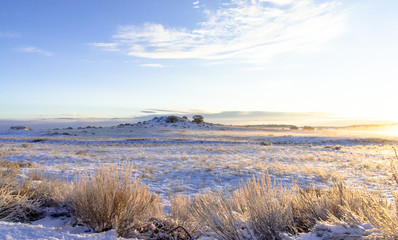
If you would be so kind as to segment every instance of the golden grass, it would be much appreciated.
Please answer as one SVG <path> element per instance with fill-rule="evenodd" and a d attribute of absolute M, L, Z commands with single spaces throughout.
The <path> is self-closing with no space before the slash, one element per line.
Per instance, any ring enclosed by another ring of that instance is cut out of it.
<path fill-rule="evenodd" d="M 398 239 L 398 193 L 391 189 L 392 200 L 386 198 L 383 194 L 365 189 L 354 189 L 346 186 L 343 181 L 329 175 L 324 177 L 333 181 L 329 188 L 321 189 L 313 187 L 304 189 L 294 184 L 284 186 L 278 182 L 273 182 L 269 176 L 265 175 L 259 178 L 251 178 L 230 195 L 219 193 L 205 193 L 194 198 L 178 195 L 171 197 L 171 212 L 168 218 L 163 214 L 161 200 L 156 194 L 150 192 L 148 187 L 140 183 L 138 179 L 132 179 L 133 169 L 132 165 L 114 165 L 107 167 L 102 165 L 93 173 L 83 173 L 72 184 L 56 180 L 50 180 L 33 171 L 30 179 L 25 182 L 19 180 L 15 177 L 20 173 L 20 168 L 30 166 L 25 163 L 4 161 L 0 161 L 0 220 L 13 221 L 30 221 L 37 218 L 42 211 L 41 206 L 70 206 L 78 221 L 89 226 L 97 232 L 115 229 L 120 237 L 133 237 L 152 236 L 151 231 L 164 231 L 162 237 L 172 237 L 173 228 L 182 227 L 195 237 L 206 232 L 214 232 L 218 239 L 282 239 L 282 234 L 297 234 L 310 231 L 316 231 L 317 224 L 324 222 L 335 224 L 346 223 L 351 226 L 359 226 L 368 222 L 375 230 L 366 238 Z M 398 174 L 396 163 L 391 161 L 392 178 L 398 186 Z M 32 179 L 41 180 L 36 184 L 30 183 Z M 190 236 L 182 232 L 174 236 Z M 204 163 L 209 162 L 205 158 Z"/>
<path fill-rule="evenodd" d="M 24 222 L 34 220 L 38 218 L 42 213 L 41 209 L 39 208 L 40 204 L 39 200 L 32 197 L 33 192 L 29 188 L 29 184 L 24 182 L 17 179 L 17 174 L 21 173 L 20 172 L 20 164 L 17 162 L 9 162 L 5 160 L 0 162 L 0 220 L 7 221 L 15 221 Z"/>
<path fill-rule="evenodd" d="M 125 235 L 127 231 L 136 225 L 147 220 L 152 217 L 157 217 L 162 215 L 161 204 L 159 197 L 155 193 L 150 193 L 148 187 L 139 183 L 139 179 L 130 180 L 133 171 L 132 164 L 128 166 L 114 166 L 108 167 L 102 166 L 91 176 L 87 173 L 80 176 L 78 180 L 73 183 L 70 193 L 68 195 L 68 200 L 71 204 L 75 217 L 81 222 L 88 225 L 97 232 L 101 232 L 115 228 L 119 235 Z"/>
<path fill-rule="evenodd" d="M 227 196 L 220 193 L 208 193 L 200 195 L 193 199 L 189 199 L 182 196 L 176 201 L 172 201 L 172 216 L 186 223 L 201 223 L 205 230 L 217 233 L 217 239 L 282 239 L 282 233 L 289 234 L 297 234 L 314 230 L 318 223 L 327 222 L 334 224 L 347 223 L 348 226 L 358 226 L 369 222 L 375 231 L 368 238 L 398 239 L 398 218 L 396 201 L 391 204 L 380 192 L 372 192 L 365 189 L 352 189 L 345 186 L 341 180 L 335 180 L 332 186 L 326 189 L 309 188 L 302 189 L 296 185 L 283 186 L 279 183 L 272 182 L 269 176 L 264 176 L 258 179 L 254 178 L 249 180 L 231 195 Z"/>
<path fill-rule="evenodd" d="M 41 211 L 39 208 L 40 204 L 38 200 L 31 199 L 29 195 L 23 194 L 19 192 L 15 192 L 15 190 L 9 187 L 5 186 L 0 186 L 0 220 L 5 221 L 25 222 L 37 219 L 41 215 Z"/>

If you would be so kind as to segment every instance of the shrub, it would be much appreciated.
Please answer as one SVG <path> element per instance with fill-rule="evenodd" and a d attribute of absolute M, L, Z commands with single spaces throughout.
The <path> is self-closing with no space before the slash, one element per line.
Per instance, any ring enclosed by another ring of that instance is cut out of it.
<path fill-rule="evenodd" d="M 130 229 L 151 218 L 161 216 L 161 205 L 160 200 L 156 194 L 150 193 L 148 187 L 139 183 L 139 180 L 129 181 L 133 170 L 132 165 L 126 166 L 119 165 L 110 167 L 101 166 L 91 177 L 88 173 L 82 175 L 78 180 L 74 182 L 71 192 L 68 197 L 75 216 L 79 221 L 90 226 L 95 232 L 101 232 L 115 228 L 120 236 L 126 235 Z"/>
<path fill-rule="evenodd" d="M 39 218 L 42 214 L 42 210 L 39 208 L 40 202 L 34 199 L 31 199 L 29 195 L 20 193 L 9 187 L 5 186 L 0 186 L 0 220 L 4 221 L 8 221 L 23 222 L 35 220 Z"/>
<path fill-rule="evenodd" d="M 172 221 L 173 221 L 180 226 L 181 226 L 187 231 L 193 235 L 195 239 L 199 237 L 198 235 L 201 229 L 201 224 L 195 218 L 189 209 L 192 208 L 193 200 L 189 197 L 178 194 L 175 196 L 170 196 L 171 210 L 169 215 Z"/>
<path fill-rule="evenodd" d="M 296 126 L 292 126 L 291 125 L 290 130 L 298 130 L 298 127 Z"/>
<path fill-rule="evenodd" d="M 166 119 L 166 123 L 174 123 L 178 122 L 179 118 L 177 116 L 171 115 L 172 116 L 168 116 Z"/>
<path fill-rule="evenodd" d="M 313 127 L 309 126 L 305 126 L 304 125 L 303 130 L 308 131 L 314 131 L 315 129 Z"/>
<path fill-rule="evenodd" d="M 194 115 L 193 118 L 193 122 L 197 123 L 198 124 L 199 124 L 204 122 L 204 120 L 203 116 L 199 115 Z"/>
<path fill-rule="evenodd" d="M 42 211 L 39 207 L 40 205 L 40 201 L 31 197 L 33 193 L 29 186 L 29 182 L 22 182 L 16 177 L 20 172 L 20 170 L 18 162 L 14 162 L 2 161 L 0 164 L 1 169 L 0 172 L 0 220 L 7 221 L 14 221 L 23 222 L 35 220 L 42 215 Z"/>
<path fill-rule="evenodd" d="M 281 239 L 279 235 L 282 232 L 296 233 L 295 221 L 293 212 L 294 210 L 293 205 L 298 200 L 294 190 L 282 186 L 272 182 L 270 176 L 267 177 L 263 176 L 262 178 L 258 179 L 253 178 L 247 181 L 240 189 L 236 191 L 233 198 L 239 208 L 240 211 L 247 220 L 257 239 Z"/>
<path fill-rule="evenodd" d="M 321 190 L 316 188 L 301 189 L 298 185 L 286 186 L 278 185 L 267 177 L 263 177 L 259 179 L 252 178 L 230 196 L 224 196 L 219 193 L 211 193 L 203 194 L 188 202 L 187 208 L 195 222 L 202 223 L 206 227 L 217 234 L 219 239 L 282 239 L 282 233 L 294 234 L 309 231 L 315 227 L 317 223 L 324 221 L 339 224 L 346 221 L 349 225 L 356 226 L 360 223 L 369 223 L 374 227 L 381 238 L 394 239 L 398 237 L 398 221 L 397 206 L 390 203 L 379 193 L 347 188 L 341 180 L 336 180 L 330 188 Z M 185 214 L 184 210 L 178 210 L 181 216 Z"/>
<path fill-rule="evenodd" d="M 220 193 L 216 194 L 212 193 L 206 193 L 195 198 L 188 208 L 196 220 L 196 221 L 201 223 L 217 234 L 220 239 L 230 240 L 241 239 L 240 229 L 238 226 L 238 221 L 234 214 L 233 208 L 227 199 Z"/>

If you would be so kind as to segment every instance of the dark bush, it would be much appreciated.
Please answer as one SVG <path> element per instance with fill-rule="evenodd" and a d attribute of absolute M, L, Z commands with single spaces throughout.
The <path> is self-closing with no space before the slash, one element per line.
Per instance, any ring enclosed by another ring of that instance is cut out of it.
<path fill-rule="evenodd" d="M 166 123 L 174 123 L 178 122 L 179 118 L 177 116 L 171 115 L 172 116 L 168 116 L 166 119 Z"/>
<path fill-rule="evenodd" d="M 197 124 L 205 122 L 204 121 L 204 120 L 203 116 L 199 115 L 194 115 L 193 118 L 193 122 L 197 123 Z"/>

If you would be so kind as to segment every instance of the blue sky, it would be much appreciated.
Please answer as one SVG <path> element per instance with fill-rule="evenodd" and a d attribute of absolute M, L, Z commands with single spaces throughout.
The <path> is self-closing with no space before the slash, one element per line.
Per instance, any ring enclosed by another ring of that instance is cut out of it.
<path fill-rule="evenodd" d="M 398 121 L 396 108 L 398 83 L 398 2 L 389 0 L 371 1 L 350 0 L 346 1 L 290 0 L 241 0 L 221 1 L 157 0 L 133 1 L 27 0 L 23 1 L 1 1 L 0 9 L 0 120 L 7 123 L 12 120 L 29 121 L 113 121 L 132 121 L 155 115 L 176 113 L 182 115 L 203 114 L 213 121 L 225 123 L 285 123 L 335 125 L 370 122 Z"/>

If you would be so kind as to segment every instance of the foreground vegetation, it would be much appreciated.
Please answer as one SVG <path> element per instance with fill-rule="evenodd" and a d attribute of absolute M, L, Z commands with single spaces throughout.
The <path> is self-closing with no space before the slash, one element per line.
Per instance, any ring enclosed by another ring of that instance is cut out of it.
<path fill-rule="evenodd" d="M 229 195 L 218 192 L 202 194 L 192 198 L 181 195 L 171 196 L 171 212 L 166 214 L 162 212 L 163 206 L 160 198 L 156 193 L 151 193 L 146 185 L 140 183 L 138 179 L 131 179 L 133 169 L 131 165 L 100 166 L 96 172 L 82 174 L 72 182 L 72 184 L 34 174 L 25 179 L 18 178 L 21 167 L 30 167 L 24 163 L 1 161 L 0 166 L 0 220 L 22 222 L 34 221 L 46 215 L 46 208 L 53 207 L 62 209 L 74 219 L 76 223 L 86 225 L 96 232 L 100 232 L 115 229 L 120 237 L 137 237 L 141 239 L 195 239 L 205 235 L 219 239 L 282 239 L 286 236 L 292 236 L 310 231 L 317 232 L 322 236 L 321 224 L 344 225 L 364 230 L 357 237 L 388 239 L 398 239 L 398 194 L 391 189 L 392 201 L 380 192 L 363 189 L 355 189 L 345 186 L 341 180 L 335 180 L 329 188 L 323 189 L 312 187 L 303 189 L 295 184 L 284 186 L 277 182 L 273 182 L 267 174 L 259 178 L 253 178 L 243 183 L 241 187 Z M 398 185 L 398 177 L 395 166 L 392 162 L 393 178 Z M 365 230 L 362 226 L 371 224 Z M 344 236 L 333 236 L 339 238 Z"/>

